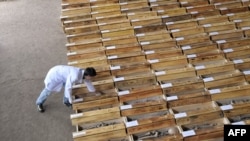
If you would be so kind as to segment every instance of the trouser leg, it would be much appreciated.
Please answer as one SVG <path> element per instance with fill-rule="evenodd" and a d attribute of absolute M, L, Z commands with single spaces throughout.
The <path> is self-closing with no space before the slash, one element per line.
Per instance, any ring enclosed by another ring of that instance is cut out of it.
<path fill-rule="evenodd" d="M 42 92 L 40 94 L 36 101 L 36 105 L 38 105 L 43 104 L 46 100 L 47 98 L 52 92 L 48 90 L 45 88 L 44 88 Z"/>

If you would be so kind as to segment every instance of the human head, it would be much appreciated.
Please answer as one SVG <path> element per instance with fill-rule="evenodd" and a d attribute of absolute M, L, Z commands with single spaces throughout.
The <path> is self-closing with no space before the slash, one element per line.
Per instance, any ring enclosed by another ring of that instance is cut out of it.
<path fill-rule="evenodd" d="M 87 67 L 84 71 L 83 79 L 91 79 L 91 78 L 96 76 L 96 70 L 92 67 Z"/>

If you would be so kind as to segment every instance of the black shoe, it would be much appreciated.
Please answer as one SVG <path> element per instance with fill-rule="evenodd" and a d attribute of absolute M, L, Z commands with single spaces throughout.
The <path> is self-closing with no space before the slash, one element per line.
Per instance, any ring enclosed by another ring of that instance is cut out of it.
<path fill-rule="evenodd" d="M 68 103 L 63 103 L 68 107 L 72 107 L 72 104 Z"/>
<path fill-rule="evenodd" d="M 43 112 L 45 111 L 42 104 L 38 104 L 40 105 L 37 105 L 37 110 L 42 113 Z"/>

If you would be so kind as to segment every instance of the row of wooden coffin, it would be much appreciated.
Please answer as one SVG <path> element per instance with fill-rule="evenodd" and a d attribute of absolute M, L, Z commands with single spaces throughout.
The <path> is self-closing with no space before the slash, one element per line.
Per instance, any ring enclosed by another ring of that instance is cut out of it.
<path fill-rule="evenodd" d="M 71 116 L 72 125 L 76 126 L 76 132 L 73 133 L 73 137 L 75 141 L 86 140 L 167 140 L 203 140 L 212 138 L 215 139 L 223 137 L 223 126 L 226 124 L 249 124 L 250 89 L 250 85 L 244 85 L 214 90 L 210 91 L 210 94 L 202 94 L 189 96 L 172 96 L 168 97 L 162 94 L 161 88 L 159 86 L 155 86 L 144 88 L 138 88 L 128 91 L 124 91 L 117 94 L 117 92 L 111 92 L 100 95 L 78 95 L 73 108 L 77 112 Z"/>

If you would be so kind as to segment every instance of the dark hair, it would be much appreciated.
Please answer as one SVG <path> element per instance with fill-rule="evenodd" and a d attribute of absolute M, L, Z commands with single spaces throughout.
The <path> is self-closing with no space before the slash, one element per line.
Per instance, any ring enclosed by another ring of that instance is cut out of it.
<path fill-rule="evenodd" d="M 96 70 L 92 67 L 87 67 L 84 71 L 84 76 L 93 76 L 91 77 L 96 76 Z"/>

